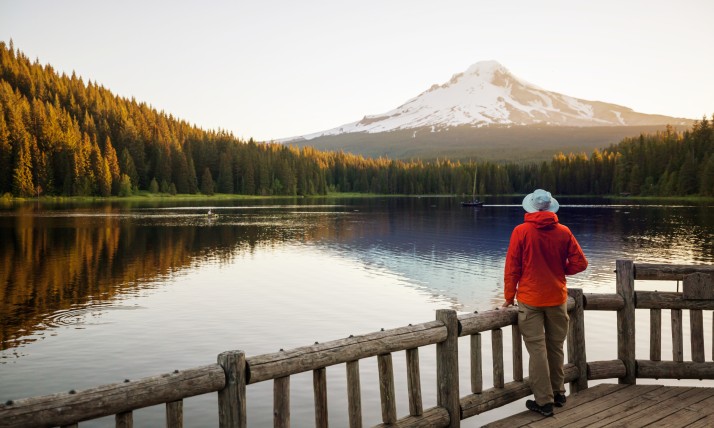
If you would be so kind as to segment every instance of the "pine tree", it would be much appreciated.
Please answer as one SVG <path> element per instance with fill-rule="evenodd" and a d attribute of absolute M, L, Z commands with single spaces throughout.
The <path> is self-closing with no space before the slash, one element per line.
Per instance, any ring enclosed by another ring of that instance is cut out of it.
<path fill-rule="evenodd" d="M 198 192 L 197 178 L 193 160 L 192 156 L 190 154 L 186 157 L 188 169 L 187 171 L 188 173 L 188 189 L 187 193 L 194 194 Z"/>
<path fill-rule="evenodd" d="M 98 188 L 100 196 L 106 197 L 111 196 L 112 188 L 112 178 L 108 161 L 102 158 L 101 161 L 101 166 L 99 171 L 98 182 Z"/>
<path fill-rule="evenodd" d="M 697 192 L 699 185 L 697 170 L 697 165 L 696 161 L 692 155 L 688 154 L 685 159 L 685 161 L 680 168 L 677 185 L 677 193 L 680 195 L 689 195 Z"/>
<path fill-rule="evenodd" d="M 701 176 L 700 183 L 699 191 L 701 195 L 706 196 L 714 196 L 714 154 L 711 154 L 708 159 L 704 165 Z"/>
<path fill-rule="evenodd" d="M 9 131 L 6 125 L 2 108 L 2 103 L 0 103 L 0 195 L 11 191 L 12 181 L 12 147 L 10 143 Z"/>
<path fill-rule="evenodd" d="M 139 176 L 136 168 L 134 162 L 133 158 L 127 149 L 125 148 L 122 152 L 119 164 L 120 165 L 120 169 L 124 174 L 128 175 L 131 180 L 132 186 L 138 189 Z M 122 182 L 123 184 L 123 177 Z"/>
<path fill-rule="evenodd" d="M 127 174 L 122 174 L 120 180 L 119 192 L 119 196 L 124 197 L 133 195 L 133 188 L 132 184 L 131 179 Z"/>
<path fill-rule="evenodd" d="M 228 156 L 224 152 L 220 157 L 219 163 L 218 188 L 219 193 L 225 193 L 230 194 L 234 192 L 233 183 L 233 174 L 231 166 L 231 162 Z"/>
<path fill-rule="evenodd" d="M 157 181 L 155 177 L 151 180 L 149 187 L 149 192 L 154 194 L 159 192 L 159 186 Z"/>
<path fill-rule="evenodd" d="M 112 194 L 118 194 L 119 185 L 120 179 L 120 168 L 118 160 L 116 151 L 112 144 L 109 136 L 106 136 L 102 150 L 103 155 L 107 161 L 109 170 L 111 176 L 112 184 Z"/>
<path fill-rule="evenodd" d="M 31 168 L 30 150 L 28 141 L 26 139 L 19 148 L 18 148 L 14 163 L 13 174 L 13 194 L 22 197 L 30 197 L 34 195 L 35 191 Z"/>
<path fill-rule="evenodd" d="M 214 184 L 210 170 L 207 168 L 205 168 L 201 183 L 201 193 L 208 195 L 214 195 Z"/>
<path fill-rule="evenodd" d="M 171 159 L 172 157 L 173 166 L 172 170 L 173 182 L 176 188 L 179 193 L 189 193 L 189 176 L 188 165 L 185 154 L 179 149 L 173 148 Z"/>

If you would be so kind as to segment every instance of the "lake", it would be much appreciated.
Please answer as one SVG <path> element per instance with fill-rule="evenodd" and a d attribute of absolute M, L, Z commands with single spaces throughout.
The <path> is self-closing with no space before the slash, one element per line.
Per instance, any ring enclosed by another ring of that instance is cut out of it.
<path fill-rule="evenodd" d="M 434 320 L 434 310 L 448 307 L 463 312 L 491 310 L 502 303 L 504 257 L 511 231 L 524 217 L 519 198 L 486 198 L 484 208 L 461 208 L 459 199 L 446 197 L 406 198 L 306 198 L 206 203 L 185 202 L 113 203 L 59 205 L 30 203 L 0 206 L 0 401 L 74 390 L 214 363 L 219 352 L 241 348 L 249 356 Z M 569 287 L 592 292 L 615 293 L 615 259 L 631 259 L 641 263 L 714 264 L 714 210 L 712 204 L 651 204 L 563 197 L 558 215 L 577 237 L 591 265 L 584 273 L 568 278 Z M 587 356 L 590 361 L 616 359 L 615 313 L 586 313 Z M 313 426 L 312 374 L 295 375 L 291 382 L 291 413 L 294 426 Z M 381 423 L 376 358 L 360 362 L 365 426 Z M 248 386 L 248 426 L 272 426 L 272 382 Z M 332 426 L 343 426 L 347 420 L 345 369 L 344 365 L 328 368 L 329 413 Z M 216 394 L 184 400 L 185 426 L 218 426 Z M 426 348 L 420 352 L 425 409 L 436 404 L 433 352 Z M 394 355 L 398 415 L 408 414 L 403 352 Z M 161 406 L 134 412 L 136 426 L 162 426 L 165 411 Z M 472 427 L 524 408 L 521 402 L 462 422 Z M 468 337 L 460 340 L 462 396 L 469 392 Z M 663 317 L 663 356 L 671 355 L 668 312 Z M 638 282 L 636 287 L 675 291 L 677 283 L 650 283 Z M 648 357 L 648 334 L 639 333 L 637 356 Z M 114 426 L 113 417 L 80 424 L 84 426 Z M 712 338 L 711 312 L 705 314 L 705 338 Z M 647 332 L 648 320 L 638 312 L 638 332 Z M 484 357 L 484 386 L 489 386 L 489 359 Z M 505 329 L 504 343 L 510 344 L 510 330 Z M 484 335 L 484 350 L 490 349 L 488 335 Z M 209 208 L 217 217 L 207 217 Z"/>

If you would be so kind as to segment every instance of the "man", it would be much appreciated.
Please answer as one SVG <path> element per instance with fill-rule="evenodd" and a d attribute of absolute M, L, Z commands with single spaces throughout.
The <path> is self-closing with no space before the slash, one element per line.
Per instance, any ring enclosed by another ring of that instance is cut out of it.
<path fill-rule="evenodd" d="M 560 407 L 566 403 L 564 384 L 563 359 L 563 345 L 568 329 L 566 275 L 573 275 L 586 269 L 588 263 L 577 241 L 569 229 L 560 223 L 556 214 L 559 208 L 558 202 L 546 190 L 538 189 L 524 198 L 522 205 L 526 212 L 524 223 L 515 227 L 512 233 L 505 263 L 504 284 L 505 303 L 501 307 L 506 308 L 514 304 L 514 298 L 518 299 L 518 324 L 530 357 L 529 366 L 530 386 L 536 400 L 527 400 L 525 407 L 546 416 L 553 416 L 553 405 Z"/>

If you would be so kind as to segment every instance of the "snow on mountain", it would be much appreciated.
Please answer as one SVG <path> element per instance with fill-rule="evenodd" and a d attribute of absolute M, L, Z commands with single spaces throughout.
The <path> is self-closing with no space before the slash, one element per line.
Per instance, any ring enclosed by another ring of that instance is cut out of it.
<path fill-rule="evenodd" d="M 650 125 L 673 123 L 671 117 L 638 113 L 629 108 L 597 101 L 588 101 L 545 90 L 516 77 L 497 61 L 482 61 L 472 65 L 465 72 L 454 75 L 449 81 L 441 85 L 436 84 L 426 91 L 393 110 L 382 114 L 366 116 L 361 120 L 347 124 L 325 131 L 303 136 L 307 140 L 322 136 L 359 132 L 375 133 L 417 128 L 431 127 L 432 131 L 457 126 L 468 125 L 473 127 L 530 125 L 535 124 L 565 126 L 617 126 Z"/>

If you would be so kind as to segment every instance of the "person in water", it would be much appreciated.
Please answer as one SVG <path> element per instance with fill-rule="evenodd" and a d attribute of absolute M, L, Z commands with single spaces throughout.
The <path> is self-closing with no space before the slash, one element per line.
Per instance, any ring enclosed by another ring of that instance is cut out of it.
<path fill-rule="evenodd" d="M 566 275 L 572 275 L 583 271 L 588 267 L 588 262 L 579 244 L 568 227 L 559 223 L 556 213 L 560 204 L 548 191 L 538 189 L 524 198 L 522 205 L 526 212 L 523 223 L 515 227 L 512 233 L 506 257 L 504 277 L 504 302 L 502 307 L 506 308 L 518 301 L 518 324 L 529 355 L 529 369 L 530 385 L 535 400 L 527 400 L 526 408 L 547 416 L 553 416 L 553 405 L 561 407 L 566 403 L 563 365 L 564 359 L 563 346 L 568 330 Z"/>

